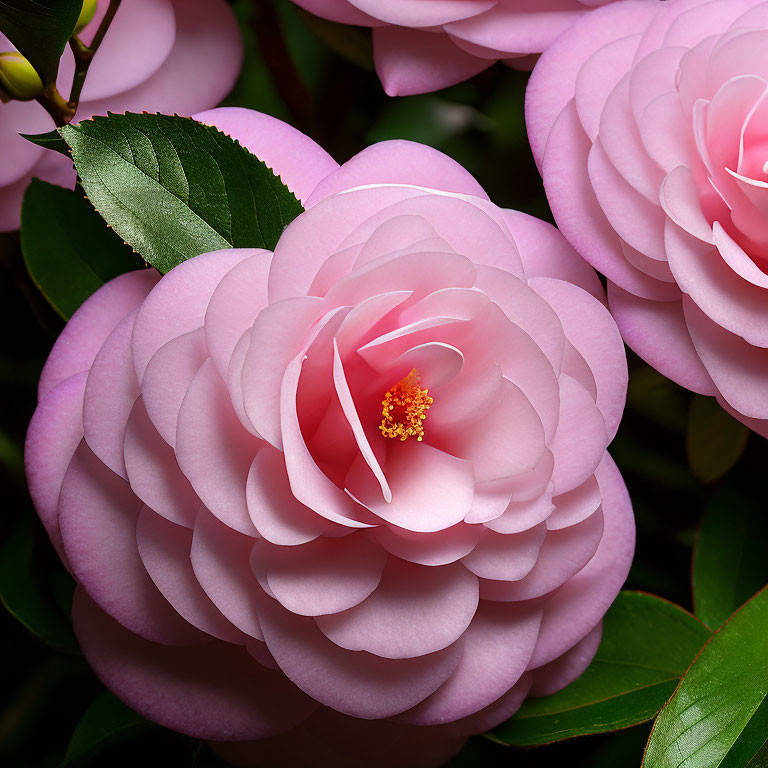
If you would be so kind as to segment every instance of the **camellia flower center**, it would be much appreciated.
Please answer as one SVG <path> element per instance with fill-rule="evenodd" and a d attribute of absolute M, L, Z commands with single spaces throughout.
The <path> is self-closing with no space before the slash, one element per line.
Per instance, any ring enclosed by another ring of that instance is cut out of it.
<path fill-rule="evenodd" d="M 418 370 L 414 368 L 402 379 L 387 391 L 382 403 L 382 418 L 380 429 L 383 436 L 404 441 L 411 437 L 416 437 L 418 441 L 422 441 L 424 436 L 424 429 L 423 424 L 427 416 L 426 412 L 434 402 L 427 388 L 422 388 L 422 383 Z"/>

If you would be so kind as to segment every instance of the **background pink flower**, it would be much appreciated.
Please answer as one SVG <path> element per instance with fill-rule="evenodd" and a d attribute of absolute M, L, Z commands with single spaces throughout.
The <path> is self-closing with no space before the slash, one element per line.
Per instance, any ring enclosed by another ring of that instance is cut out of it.
<path fill-rule="evenodd" d="M 531 66 L 535 55 L 544 50 L 555 38 L 592 8 L 609 3 L 614 0 L 294 0 L 298 5 L 322 17 L 338 22 L 372 27 L 376 69 L 387 93 L 393 96 L 413 95 L 441 89 L 472 77 L 500 59 L 526 69 Z"/>
<path fill-rule="evenodd" d="M 225 97 L 234 84 L 242 62 L 242 41 L 234 16 L 225 0 L 124 0 L 89 70 L 75 120 L 79 120 L 108 112 L 143 111 L 186 115 L 215 106 Z M 47 112 L 36 102 L 13 101 L 0 107 L 0 232 L 18 228 L 21 199 L 32 176 L 67 187 L 74 186 L 75 176 L 71 161 L 58 153 L 45 150 L 20 137 L 18 133 L 35 134 L 52 130 L 55 126 Z M 75 61 L 68 47 L 62 59 L 57 85 L 62 93 L 69 95 Z M 92 20 L 80 36 L 88 43 L 99 25 L 109 3 L 101 1 Z M 0 51 L 16 50 L 0 33 Z"/>
<path fill-rule="evenodd" d="M 378 143 L 340 167 L 313 141 L 273 118 L 233 107 L 197 115 L 240 140 L 278 172 L 307 208 L 284 232 L 274 252 L 235 249 L 200 255 L 161 277 L 152 270 L 128 273 L 107 284 L 80 307 L 57 341 L 40 379 L 40 401 L 28 433 L 26 460 L 30 492 L 53 542 L 79 583 L 72 616 L 83 652 L 104 683 L 130 706 L 164 726 L 217 742 L 224 755 L 237 762 L 265 765 L 439 765 L 471 735 L 509 718 L 528 694 L 545 695 L 565 686 L 585 669 L 600 642 L 601 619 L 626 577 L 634 546 L 634 522 L 624 483 L 606 451 L 623 411 L 627 377 L 623 346 L 595 275 L 551 226 L 525 215 L 496 208 L 467 171 L 434 149 L 404 141 Z"/>
<path fill-rule="evenodd" d="M 609 277 L 610 306 L 627 343 L 653 366 L 678 383 L 701 394 L 714 395 L 725 409 L 762 435 L 768 435 L 768 274 L 768 59 L 768 4 L 763 0 L 671 0 L 661 5 L 626 1 L 598 11 L 574 27 L 543 56 L 532 77 L 527 96 L 527 121 L 532 144 L 559 228 L 586 259 Z"/>

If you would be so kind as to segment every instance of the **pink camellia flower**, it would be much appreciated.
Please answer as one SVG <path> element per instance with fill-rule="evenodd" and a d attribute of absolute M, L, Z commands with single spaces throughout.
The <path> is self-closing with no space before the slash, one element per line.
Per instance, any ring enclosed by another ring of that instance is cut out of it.
<path fill-rule="evenodd" d="M 199 255 L 160 277 L 153 269 L 128 273 L 106 284 L 78 310 L 58 339 L 40 379 L 40 401 L 27 435 L 26 462 L 32 497 L 55 546 L 79 583 L 72 614 L 83 652 L 104 683 L 131 707 L 164 726 L 216 742 L 232 761 L 265 765 L 401 766 L 439 765 L 471 735 L 508 719 L 528 694 L 547 695 L 582 673 L 599 643 L 601 619 L 626 577 L 634 546 L 634 523 L 624 483 L 606 451 L 623 409 L 627 376 L 621 337 L 605 306 L 597 277 L 551 226 L 526 215 L 497 209 L 466 170 L 434 149 L 404 141 L 378 143 L 340 167 L 310 139 L 275 119 L 235 107 L 196 116 L 238 139 L 275 169 L 307 209 L 286 228 L 274 252 L 234 249 Z"/>
<path fill-rule="evenodd" d="M 566 34 L 542 57 L 532 77 L 526 102 L 529 133 L 555 217 L 562 232 L 587 260 L 609 278 L 609 302 L 626 342 L 644 359 L 674 381 L 700 394 L 714 395 L 727 411 L 762 435 L 768 436 L 768 171 L 768 3 L 763 0 L 673 0 L 660 4 L 628 1 L 598 10 Z"/>
<path fill-rule="evenodd" d="M 75 121 L 108 112 L 143 111 L 186 115 L 216 106 L 232 88 L 239 72 L 242 59 L 242 40 L 233 14 L 225 0 L 124 0 L 89 70 Z M 55 123 L 42 106 L 33 101 L 12 101 L 0 106 L 0 232 L 17 229 L 22 198 L 32 176 L 63 186 L 74 187 L 75 177 L 71 161 L 59 153 L 48 151 L 20 137 L 18 133 L 37 134 L 52 130 Z M 74 70 L 74 59 L 68 47 L 61 62 L 57 85 L 64 97 L 68 97 Z M 93 18 L 80 35 L 86 44 L 91 40 L 109 4 L 100 0 Z M 0 33 L 0 52 L 16 50 L 7 39 Z"/>
<path fill-rule="evenodd" d="M 529 68 L 535 59 L 561 33 L 590 10 L 615 0 L 293 0 L 296 4 L 317 15 L 337 22 L 373 27 L 374 58 L 377 72 L 387 93 L 392 96 L 404 96 L 438 90 L 470 78 L 502 60 L 518 68 Z"/>

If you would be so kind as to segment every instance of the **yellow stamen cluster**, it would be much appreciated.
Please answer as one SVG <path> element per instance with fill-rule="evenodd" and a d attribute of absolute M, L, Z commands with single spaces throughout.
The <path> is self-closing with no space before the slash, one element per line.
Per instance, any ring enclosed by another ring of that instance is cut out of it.
<path fill-rule="evenodd" d="M 434 402 L 427 389 L 421 387 L 421 380 L 418 370 L 414 368 L 409 374 L 387 391 L 382 403 L 382 419 L 380 430 L 383 436 L 404 441 L 411 437 L 417 437 L 417 441 L 422 441 L 424 434 L 423 423 L 427 416 L 426 412 Z"/>

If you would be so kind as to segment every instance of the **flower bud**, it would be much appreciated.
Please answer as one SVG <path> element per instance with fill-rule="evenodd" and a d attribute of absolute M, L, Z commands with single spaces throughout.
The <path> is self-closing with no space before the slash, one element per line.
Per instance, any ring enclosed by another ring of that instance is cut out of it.
<path fill-rule="evenodd" d="M 0 90 L 12 99 L 21 100 L 33 100 L 43 92 L 43 84 L 38 74 L 28 60 L 21 54 L 17 52 L 2 52 L 0 56 Z"/>
<path fill-rule="evenodd" d="M 95 13 L 97 5 L 97 0 L 83 0 L 83 3 L 81 11 L 75 26 L 73 34 L 77 35 L 90 23 Z"/>

